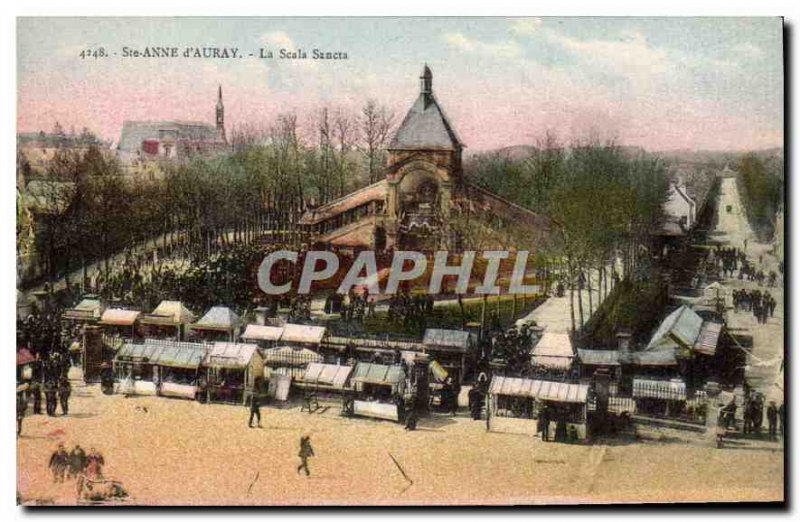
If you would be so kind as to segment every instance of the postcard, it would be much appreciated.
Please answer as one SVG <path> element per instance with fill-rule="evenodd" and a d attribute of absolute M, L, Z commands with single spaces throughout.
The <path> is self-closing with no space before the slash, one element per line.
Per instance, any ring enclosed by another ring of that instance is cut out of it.
<path fill-rule="evenodd" d="M 422 506 L 720 502 L 785 502 L 784 320 L 785 306 L 784 26 L 782 18 L 437 18 L 128 18 L 25 17 L 17 19 L 16 254 L 16 397 L 17 503 L 26 506 Z"/>

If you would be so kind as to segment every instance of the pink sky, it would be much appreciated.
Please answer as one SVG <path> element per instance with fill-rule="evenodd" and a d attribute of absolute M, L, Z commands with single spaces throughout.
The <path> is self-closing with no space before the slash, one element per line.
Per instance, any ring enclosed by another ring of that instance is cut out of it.
<path fill-rule="evenodd" d="M 383 59 L 363 56 L 377 49 L 391 55 L 394 43 L 367 31 L 357 43 L 338 44 L 350 49 L 351 59 L 343 62 L 289 62 L 242 59 L 237 61 L 79 60 L 75 58 L 88 29 L 76 21 L 75 31 L 54 30 L 42 21 L 20 35 L 17 124 L 20 132 L 50 131 L 58 120 L 65 129 L 86 127 L 116 143 L 124 120 L 197 120 L 213 123 L 217 84 L 223 84 L 227 130 L 241 123 L 269 125 L 280 112 L 295 112 L 304 127 L 311 128 L 315 114 L 323 105 L 356 113 L 368 97 L 393 109 L 400 120 L 418 93 L 418 74 L 424 60 L 430 64 L 434 74 L 434 91 L 463 141 L 473 151 L 535 142 L 549 130 L 565 141 L 593 134 L 653 150 L 682 149 L 756 149 L 783 145 L 782 76 L 780 48 L 774 49 L 757 38 L 765 31 L 754 27 L 752 47 L 724 48 L 712 55 L 656 44 L 650 26 L 610 27 L 596 34 L 578 24 L 572 31 L 544 22 L 489 19 L 484 24 L 449 21 L 446 29 L 424 36 L 431 41 L 421 50 L 400 46 L 405 53 Z M 297 29 L 257 32 L 253 38 L 255 45 L 296 48 L 313 22 L 297 23 Z M 563 63 L 543 63 L 541 56 L 563 56 Z M 400 35 L 416 30 L 416 26 L 404 30 L 392 26 Z M 244 36 L 241 48 L 255 48 Z"/>

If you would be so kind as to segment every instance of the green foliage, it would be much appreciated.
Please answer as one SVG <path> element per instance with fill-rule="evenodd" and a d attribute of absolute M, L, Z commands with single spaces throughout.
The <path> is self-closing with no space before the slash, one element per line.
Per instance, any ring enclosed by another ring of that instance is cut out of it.
<path fill-rule="evenodd" d="M 644 341 L 651 334 L 653 329 L 661 318 L 661 314 L 668 297 L 666 287 L 660 280 L 654 280 L 634 282 L 626 280 L 619 283 L 612 291 L 597 311 L 584 326 L 581 333 L 583 343 L 595 349 L 615 349 L 617 344 L 616 335 L 619 331 L 626 330 L 632 334 L 634 339 Z"/>
<path fill-rule="evenodd" d="M 741 158 L 737 166 L 737 180 L 740 192 L 743 197 L 748 217 L 756 233 L 764 239 L 769 239 L 774 231 L 774 217 L 784 198 L 783 189 L 783 162 L 769 163 L 754 154 L 747 154 Z"/>
<path fill-rule="evenodd" d="M 663 205 L 668 195 L 668 177 L 664 163 L 655 158 L 641 154 L 633 157 L 612 143 L 603 144 L 591 141 L 563 148 L 550 136 L 524 159 L 516 160 L 497 154 L 480 156 L 468 166 L 468 175 L 476 183 L 514 202 L 550 217 L 557 225 L 555 246 L 552 256 L 566 258 L 572 269 L 603 266 L 617 250 L 631 251 L 630 245 L 647 244 L 649 233 L 663 221 Z"/>

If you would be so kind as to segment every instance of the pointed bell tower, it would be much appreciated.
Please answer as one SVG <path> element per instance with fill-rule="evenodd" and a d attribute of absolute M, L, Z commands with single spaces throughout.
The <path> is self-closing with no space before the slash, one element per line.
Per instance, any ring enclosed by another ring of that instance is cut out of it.
<path fill-rule="evenodd" d="M 216 125 L 217 131 L 219 136 L 222 141 L 226 141 L 226 137 L 224 123 L 224 108 L 222 96 L 222 89 L 220 84 L 218 90 L 218 98 L 216 106 Z"/>

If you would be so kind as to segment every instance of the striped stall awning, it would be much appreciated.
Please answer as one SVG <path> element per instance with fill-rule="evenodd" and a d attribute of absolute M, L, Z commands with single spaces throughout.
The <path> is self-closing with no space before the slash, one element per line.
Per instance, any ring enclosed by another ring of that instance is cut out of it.
<path fill-rule="evenodd" d="M 543 401 L 577 403 L 586 403 L 588 394 L 589 385 L 550 381 L 500 376 L 494 376 L 491 381 L 489 393 L 493 395 L 499 395 L 527 397 Z"/>

